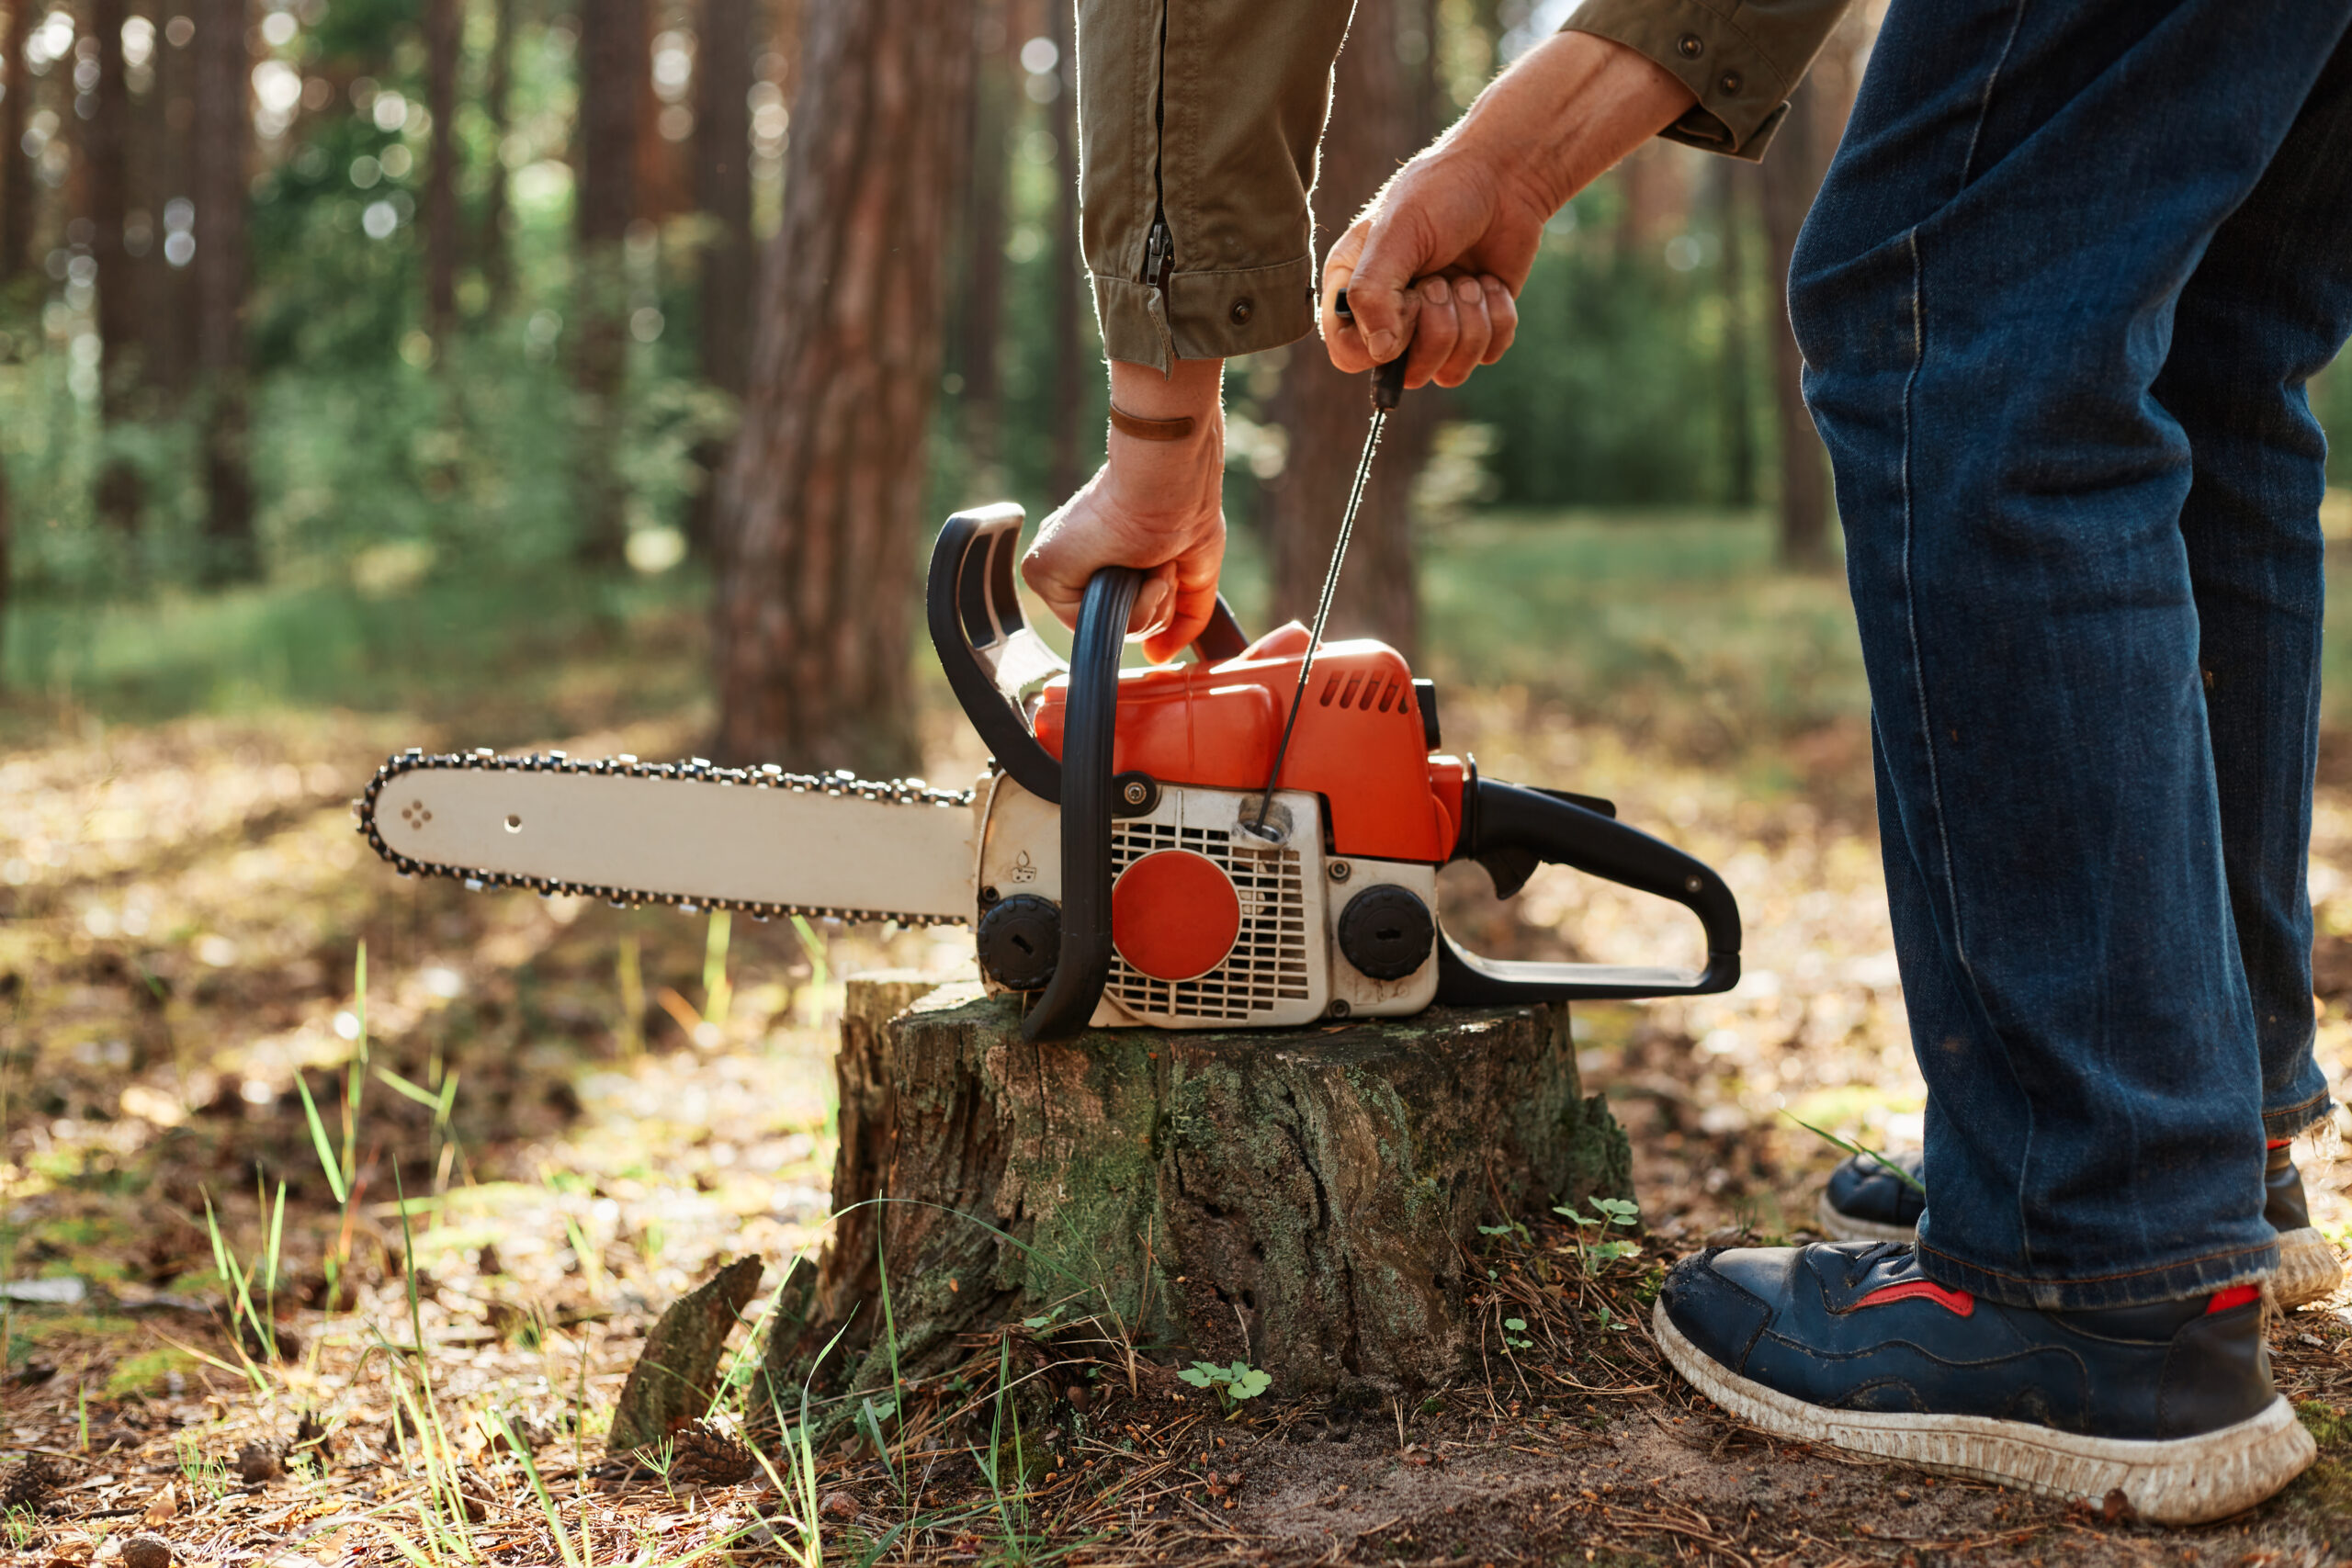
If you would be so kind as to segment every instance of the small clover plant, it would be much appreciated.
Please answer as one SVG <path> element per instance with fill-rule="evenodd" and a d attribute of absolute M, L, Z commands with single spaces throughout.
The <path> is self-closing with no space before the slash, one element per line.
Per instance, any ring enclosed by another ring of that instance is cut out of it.
<path fill-rule="evenodd" d="M 1270 1371 L 1252 1368 L 1245 1361 L 1237 1359 L 1228 1365 L 1195 1360 L 1190 1368 L 1178 1371 L 1179 1378 L 1195 1387 L 1215 1391 L 1230 1421 L 1238 1415 L 1240 1403 L 1263 1393 L 1272 1382 Z"/>

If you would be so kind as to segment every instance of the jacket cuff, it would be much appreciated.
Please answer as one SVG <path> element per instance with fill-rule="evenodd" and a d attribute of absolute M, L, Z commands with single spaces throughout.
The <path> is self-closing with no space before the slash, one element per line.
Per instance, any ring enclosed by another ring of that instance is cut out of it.
<path fill-rule="evenodd" d="M 1810 57 L 1786 69 L 1767 53 L 1760 39 L 1707 0 L 1586 0 L 1561 28 L 1606 38 L 1637 51 L 1680 79 L 1697 96 L 1698 103 L 1661 133 L 1667 139 L 1749 161 L 1759 160 L 1781 122 Z"/>
<path fill-rule="evenodd" d="M 1172 273 L 1165 302 L 1159 289 L 1132 278 L 1091 275 L 1098 321 L 1106 355 L 1110 359 L 1143 364 L 1167 374 L 1175 359 L 1227 358 L 1278 347 L 1306 337 L 1316 326 L 1312 256 L 1260 268 Z"/>

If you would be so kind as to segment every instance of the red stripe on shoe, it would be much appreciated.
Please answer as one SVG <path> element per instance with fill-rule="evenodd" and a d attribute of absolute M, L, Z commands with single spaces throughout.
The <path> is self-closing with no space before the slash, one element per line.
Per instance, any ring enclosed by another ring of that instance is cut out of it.
<path fill-rule="evenodd" d="M 2290 1146 L 2293 1141 L 2291 1137 L 2282 1139 L 2271 1139 L 2267 1142 L 2267 1149 L 2273 1151 Z"/>
<path fill-rule="evenodd" d="M 2205 1315 L 2211 1315 L 2256 1302 L 2260 1298 L 2261 1291 L 2259 1285 L 2249 1283 L 2225 1289 L 2211 1296 Z"/>
<path fill-rule="evenodd" d="M 1970 1292 L 1949 1289 L 1925 1280 L 1913 1280 L 1883 1287 L 1860 1299 L 1853 1305 L 1857 1309 L 1916 1299 L 1930 1300 L 1962 1317 L 1972 1316 L 1975 1301 Z"/>

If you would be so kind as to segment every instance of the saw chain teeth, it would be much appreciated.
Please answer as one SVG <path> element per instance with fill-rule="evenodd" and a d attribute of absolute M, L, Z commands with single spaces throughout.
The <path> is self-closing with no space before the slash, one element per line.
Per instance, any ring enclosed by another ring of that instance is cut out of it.
<path fill-rule="evenodd" d="M 471 892 L 501 887 L 527 889 L 543 897 L 573 896 L 600 899 L 616 908 L 662 906 L 690 914 L 714 910 L 745 913 L 760 922 L 781 917 L 895 922 L 908 928 L 969 923 L 962 917 L 688 896 L 606 886 L 421 862 L 390 849 L 375 821 L 376 806 L 385 787 L 401 775 L 422 771 L 480 770 L 588 773 L 821 793 L 913 807 L 969 809 L 974 792 L 934 789 L 921 778 L 883 782 L 861 781 L 846 771 L 824 775 L 791 773 L 775 765 L 729 769 L 698 757 L 669 763 L 645 763 L 632 755 L 577 760 L 559 750 L 524 756 L 500 755 L 487 749 L 460 753 L 431 754 L 412 747 L 381 763 L 357 803 L 358 830 L 378 854 L 403 876 L 434 876 L 460 881 Z"/>

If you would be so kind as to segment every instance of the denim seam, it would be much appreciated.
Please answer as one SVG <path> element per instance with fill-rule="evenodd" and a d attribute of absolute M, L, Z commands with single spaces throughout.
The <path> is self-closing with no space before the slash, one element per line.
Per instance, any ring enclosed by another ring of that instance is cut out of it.
<path fill-rule="evenodd" d="M 1915 1244 L 1920 1250 L 1959 1268 L 1993 1279 L 2030 1285 L 2094 1284 L 2155 1275 L 2211 1261 L 2261 1252 L 2267 1248 L 2261 1246 L 2242 1246 L 2233 1247 L 2144 1268 L 2100 1274 L 2071 1275 L 2061 1278 L 2016 1274 L 1963 1260 L 1922 1242 Z"/>
<path fill-rule="evenodd" d="M 1960 175 L 1960 189 L 1966 190 L 1973 174 L 1973 158 L 1981 135 L 1983 125 L 1989 113 L 1990 99 L 2019 32 L 2026 6 L 2025 0 L 2019 0 L 2013 14 L 2011 26 L 2000 54 L 1990 72 L 1982 96 Z"/>

